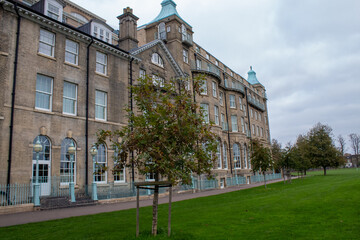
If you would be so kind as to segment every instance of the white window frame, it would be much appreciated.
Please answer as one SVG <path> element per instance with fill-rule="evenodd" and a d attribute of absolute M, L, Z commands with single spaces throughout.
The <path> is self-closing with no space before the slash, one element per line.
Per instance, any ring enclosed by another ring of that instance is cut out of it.
<path fill-rule="evenodd" d="M 184 49 L 183 50 L 183 60 L 185 63 L 189 63 L 189 57 L 188 50 Z"/>
<path fill-rule="evenodd" d="M 219 107 L 215 105 L 214 108 L 215 123 L 217 125 L 219 125 Z"/>
<path fill-rule="evenodd" d="M 161 57 L 158 53 L 153 53 L 151 58 L 151 62 L 154 64 L 163 68 L 164 67 L 164 63 L 162 58 Z"/>
<path fill-rule="evenodd" d="M 47 16 L 49 16 L 49 17 L 54 19 L 58 21 L 61 19 L 59 19 L 60 17 L 60 8 L 49 2 L 48 5 L 47 12 Z M 55 12 L 49 9 L 52 7 L 57 8 L 57 9 L 59 11 Z"/>
<path fill-rule="evenodd" d="M 200 105 L 203 109 L 203 118 L 205 123 L 209 123 L 209 104 L 205 103 L 201 103 Z"/>
<path fill-rule="evenodd" d="M 236 115 L 231 115 L 231 122 L 232 128 L 232 132 L 238 132 L 238 128 L 237 117 Z"/>
<path fill-rule="evenodd" d="M 219 94 L 219 102 L 220 106 L 223 106 L 223 92 L 220 91 Z"/>
<path fill-rule="evenodd" d="M 198 70 L 202 70 L 202 62 L 198 57 L 196 60 L 196 69 Z"/>
<path fill-rule="evenodd" d="M 228 169 L 227 154 L 227 145 L 225 141 L 223 144 L 223 163 L 224 169 Z"/>
<path fill-rule="evenodd" d="M 161 77 L 154 74 L 153 73 L 152 78 L 154 86 L 163 87 L 164 87 L 164 82 L 165 82 L 164 78 Z"/>
<path fill-rule="evenodd" d="M 242 100 L 240 96 L 239 97 L 239 106 L 240 110 L 243 110 Z"/>
<path fill-rule="evenodd" d="M 242 133 L 245 133 L 245 124 L 244 119 L 245 118 L 241 117 L 241 121 Z"/>
<path fill-rule="evenodd" d="M 105 158 L 105 161 L 103 162 L 98 161 L 99 157 L 99 155 L 102 152 L 98 149 L 97 155 L 95 155 L 95 162 L 99 164 L 104 165 L 106 168 L 108 163 L 107 154 L 107 147 L 103 144 L 98 147 L 103 147 L 104 149 L 105 156 L 102 156 Z M 101 175 L 95 174 L 95 182 L 98 183 L 103 184 L 107 183 L 107 171 L 106 171 Z M 102 181 L 97 180 L 98 177 L 103 178 L 105 179 Z M 100 158 L 101 159 L 103 158 Z M 93 170 L 94 172 L 94 169 Z"/>
<path fill-rule="evenodd" d="M 230 107 L 231 108 L 236 108 L 235 95 L 231 95 L 233 94 L 229 95 Z"/>
<path fill-rule="evenodd" d="M 68 149 L 72 141 L 73 144 L 76 149 L 76 142 L 71 138 L 66 138 L 62 141 L 61 145 L 60 174 L 60 185 L 68 185 L 70 181 L 70 167 L 71 157 L 69 153 L 68 154 Z M 73 181 L 76 185 L 77 176 L 76 172 L 77 168 L 76 159 L 77 161 L 77 155 L 76 150 L 72 160 L 73 166 Z M 68 174 L 65 173 L 68 171 Z M 62 166 L 66 165 L 65 166 L 65 167 Z"/>
<path fill-rule="evenodd" d="M 236 143 L 235 142 L 233 146 L 234 162 L 234 168 L 237 169 L 241 169 L 241 158 L 240 145 Z M 235 159 L 237 160 L 235 164 Z"/>
<path fill-rule="evenodd" d="M 78 65 L 79 46 L 80 45 L 76 42 L 68 39 L 66 39 L 65 49 L 65 62 L 75 65 Z M 68 43 L 70 43 L 70 42 L 75 44 L 76 46 L 76 51 L 74 52 L 67 48 L 68 47 Z M 73 62 L 67 61 L 67 57 L 66 56 L 69 55 L 76 57 L 75 58 L 75 62 Z"/>
<path fill-rule="evenodd" d="M 73 83 L 65 81 L 64 80 L 63 95 L 63 114 L 71 115 L 76 116 L 77 114 L 77 85 Z M 75 98 L 73 98 L 69 96 L 65 96 L 65 84 L 73 85 L 75 88 Z M 66 112 L 64 108 L 65 104 L 65 100 L 72 101 L 74 106 L 74 113 L 68 112 Z"/>
<path fill-rule="evenodd" d="M 206 54 L 206 59 L 209 60 L 210 58 L 209 54 L 207 52 Z"/>
<path fill-rule="evenodd" d="M 218 142 L 216 156 L 217 154 L 217 169 L 222 169 L 222 160 L 221 147 L 221 143 L 219 140 Z"/>
<path fill-rule="evenodd" d="M 217 97 L 217 89 L 216 82 L 212 82 L 213 97 Z"/>
<path fill-rule="evenodd" d="M 106 92 L 99 90 L 95 90 L 95 119 L 98 120 L 106 121 L 107 119 L 107 92 Z M 97 100 L 97 93 L 105 94 L 104 95 L 105 104 L 98 103 L 96 100 Z M 96 106 L 97 107 L 102 108 L 104 113 L 104 118 L 101 118 L 97 116 Z"/>
<path fill-rule="evenodd" d="M 221 118 L 222 130 L 226 130 L 225 116 L 222 112 L 221 114 Z"/>
<path fill-rule="evenodd" d="M 114 183 L 125 183 L 126 181 L 126 170 L 124 165 L 122 168 L 123 169 L 117 172 L 114 172 L 113 175 Z M 118 153 L 117 151 L 119 150 L 115 149 L 114 154 L 114 168 L 117 163 L 115 161 L 115 157 Z M 123 179 L 121 179 L 121 174 L 123 177 Z"/>
<path fill-rule="evenodd" d="M 108 58 L 107 54 L 97 51 L 96 52 L 96 72 L 104 75 L 107 75 L 107 68 Z M 104 62 L 103 62 L 100 60 L 100 56 L 104 56 Z M 102 69 L 101 71 L 98 71 L 98 67 Z"/>
<path fill-rule="evenodd" d="M 255 126 L 256 125 L 252 124 L 252 132 L 255 137 L 256 135 L 256 133 Z"/>
<path fill-rule="evenodd" d="M 52 103 L 53 87 L 53 83 L 54 79 L 51 77 L 40 74 L 37 74 L 36 87 L 36 95 L 40 94 L 43 95 L 48 95 L 49 97 L 49 108 L 43 108 L 38 106 L 36 106 L 40 104 L 36 101 L 37 97 L 35 95 L 35 108 L 38 109 L 51 112 L 52 110 Z M 48 92 L 42 91 L 37 89 L 38 77 L 41 76 L 47 78 L 50 82 L 51 87 L 50 88 L 50 92 Z"/>
<path fill-rule="evenodd" d="M 40 29 L 39 46 L 38 52 L 45 55 L 52 57 L 54 57 L 55 45 L 56 37 L 55 33 L 53 33 L 49 31 L 42 29 Z M 52 36 L 52 43 L 46 42 L 47 41 L 42 41 L 42 37 L 45 37 L 44 34 L 50 34 L 48 35 Z M 49 46 L 51 51 L 51 53 L 50 55 L 46 52 L 41 51 L 41 46 L 45 45 L 43 46 Z"/>
<path fill-rule="evenodd" d="M 204 80 L 202 80 L 202 84 L 200 88 L 201 92 L 199 93 L 202 95 L 207 95 L 207 82 L 204 78 Z"/>
<path fill-rule="evenodd" d="M 142 69 L 140 69 L 139 74 L 140 79 L 141 78 L 145 78 L 146 74 L 146 70 Z"/>

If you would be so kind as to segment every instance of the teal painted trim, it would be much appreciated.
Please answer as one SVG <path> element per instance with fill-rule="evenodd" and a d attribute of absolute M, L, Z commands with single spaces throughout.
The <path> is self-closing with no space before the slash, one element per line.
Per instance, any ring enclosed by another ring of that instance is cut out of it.
<path fill-rule="evenodd" d="M 247 80 L 251 85 L 260 84 L 260 83 L 257 78 L 256 76 L 256 72 L 252 70 L 252 66 L 250 66 L 250 71 L 248 73 L 248 78 Z"/>

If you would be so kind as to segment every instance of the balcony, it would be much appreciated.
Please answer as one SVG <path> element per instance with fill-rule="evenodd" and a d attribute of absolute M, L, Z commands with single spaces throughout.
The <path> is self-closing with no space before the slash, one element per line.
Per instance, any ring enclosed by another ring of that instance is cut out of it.
<path fill-rule="evenodd" d="M 220 70 L 214 65 L 213 64 L 201 61 L 197 63 L 195 61 L 191 61 L 191 70 L 194 71 L 202 72 L 203 73 L 212 75 L 219 79 L 221 82 L 221 77 Z"/>
<path fill-rule="evenodd" d="M 184 32 L 182 35 L 182 43 L 188 46 L 192 46 L 193 44 L 193 42 L 192 35 L 191 35 L 187 33 L 185 34 Z"/>
<path fill-rule="evenodd" d="M 248 96 L 248 102 L 255 107 L 262 111 L 265 111 L 265 105 L 261 103 L 257 100 L 254 98 L 250 96 Z"/>

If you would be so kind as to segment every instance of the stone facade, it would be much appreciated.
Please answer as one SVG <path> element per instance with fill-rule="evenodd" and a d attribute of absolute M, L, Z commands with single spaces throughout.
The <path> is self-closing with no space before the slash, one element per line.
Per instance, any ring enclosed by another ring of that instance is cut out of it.
<path fill-rule="evenodd" d="M 233 71 L 204 49 L 192 41 L 192 27 L 177 14 L 173 0 L 162 1 L 163 8 L 175 9 L 176 14 L 166 16 L 143 26 L 137 27 L 137 18 L 129 8 L 125 8 L 123 14 L 119 16 L 120 31 L 113 31 L 110 43 L 103 41 L 89 31 L 79 30 L 79 27 L 94 19 L 105 22 L 96 15 L 69 1 L 62 1 L 64 23 L 54 20 L 45 12 L 38 12 L 29 6 L 9 0 L 0 0 L 0 82 L 2 87 L 0 91 L 0 129 L 1 133 L 0 146 L 0 183 L 27 183 L 31 181 L 35 156 L 33 152 L 33 145 L 38 136 L 45 136 L 50 143 L 48 165 L 48 177 L 61 176 L 61 170 L 67 163 L 61 162 L 64 139 L 73 139 L 77 149 L 75 161 L 77 189 L 83 189 L 86 184 L 91 184 L 93 176 L 92 158 L 88 151 L 96 139 L 96 133 L 99 129 L 114 130 L 127 124 L 124 108 L 130 101 L 128 91 L 129 84 L 145 73 L 149 76 L 155 75 L 164 79 L 189 77 L 190 80 L 198 74 L 205 74 L 207 93 L 196 97 L 197 103 L 208 105 L 210 121 L 215 122 L 214 131 L 219 135 L 221 163 L 214 167 L 214 175 L 226 185 L 225 178 L 232 176 L 235 172 L 239 175 L 248 176 L 252 174 L 249 157 L 249 138 L 258 138 L 264 145 L 269 145 L 269 128 L 265 89 L 259 82 L 251 83 Z M 65 85 L 73 87 L 76 91 L 75 98 L 71 100 L 76 109 L 72 115 L 63 110 L 66 100 Z M 112 171 L 114 151 L 107 147 L 106 156 L 108 169 L 103 184 L 111 183 L 115 181 Z M 44 54 L 40 48 L 43 33 L 53 35 L 55 40 L 51 43 L 52 55 Z M 119 183 L 143 180 L 145 176 L 139 176 L 136 170 L 126 169 L 125 176 Z M 105 98 L 105 105 L 99 107 L 106 111 L 104 120 L 96 118 L 96 109 L 100 106 L 96 95 L 100 92 Z M 76 61 L 72 64 L 68 60 L 68 42 L 77 45 Z M 39 86 L 42 76 L 51 83 L 51 92 L 44 95 Z M 38 108 L 38 100 L 45 96 L 50 98 L 49 109 Z M 234 163 L 234 147 L 236 143 L 239 147 L 239 159 L 236 170 Z M 163 62 L 163 66 L 156 65 L 151 60 L 154 53 L 158 54 Z M 105 64 L 99 56 L 106 59 Z M 46 3 L 54 0 L 42 0 Z M 10 160 L 11 170 L 8 176 Z M 20 38 L 17 42 L 17 32 Z M 12 101 L 14 92 L 16 98 Z M 75 18 L 80 15 L 84 17 Z"/>

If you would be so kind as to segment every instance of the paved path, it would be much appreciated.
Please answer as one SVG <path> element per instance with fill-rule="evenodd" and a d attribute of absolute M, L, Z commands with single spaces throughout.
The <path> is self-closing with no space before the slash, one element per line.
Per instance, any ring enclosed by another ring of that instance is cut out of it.
<path fill-rule="evenodd" d="M 29 223 L 34 222 L 38 222 L 72 217 L 79 216 L 96 214 L 100 213 L 118 211 L 127 209 L 136 208 L 136 201 L 128 201 L 130 202 L 125 202 L 108 204 L 104 204 L 89 206 L 49 210 L 29 212 L 10 214 L 0 215 L 0 227 L 10 226 Z M 255 187 L 263 185 L 263 183 L 253 183 L 255 184 L 243 185 L 221 189 L 210 190 L 196 193 L 173 194 L 173 202 L 196 198 L 209 196 L 221 194 Z M 140 207 L 151 206 L 152 204 L 152 199 L 145 200 L 140 200 Z M 166 197 L 159 198 L 159 204 L 166 203 L 168 202 L 168 196 L 164 196 Z M 276 179 L 278 180 L 267 181 L 267 183 L 272 183 L 282 181 L 282 179 Z"/>

